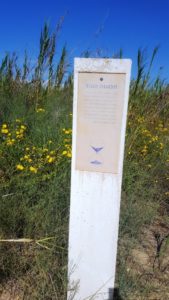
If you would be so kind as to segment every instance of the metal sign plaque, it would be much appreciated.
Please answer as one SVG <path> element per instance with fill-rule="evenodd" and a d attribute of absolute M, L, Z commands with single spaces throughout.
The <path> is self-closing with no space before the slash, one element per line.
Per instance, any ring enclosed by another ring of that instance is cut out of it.
<path fill-rule="evenodd" d="M 77 118 L 77 129 L 76 152 L 76 170 L 95 172 L 118 174 L 118 166 L 120 151 L 120 144 L 122 121 L 124 109 L 125 89 L 125 84 L 126 74 L 120 73 L 97 73 L 79 72 L 78 79 L 78 95 Z"/>

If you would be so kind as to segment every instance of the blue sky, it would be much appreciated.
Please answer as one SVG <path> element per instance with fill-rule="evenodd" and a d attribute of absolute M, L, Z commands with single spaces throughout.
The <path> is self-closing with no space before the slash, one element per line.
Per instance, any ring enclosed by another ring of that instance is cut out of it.
<path fill-rule="evenodd" d="M 138 47 L 147 48 L 147 55 L 149 58 L 155 46 L 160 45 L 160 49 L 155 62 L 152 75 L 155 76 L 158 72 L 159 68 L 163 67 L 161 72 L 162 78 L 169 78 L 169 0 L 123 0 L 119 1 L 109 0 L 87 0 L 83 1 L 69 0 L 50 0 L 46 1 L 32 0 L 27 1 L 15 0 L 2 1 L 0 5 L 0 58 L 2 58 L 6 51 L 16 51 L 22 59 L 25 49 L 28 49 L 28 54 L 34 62 L 38 52 L 39 38 L 41 29 L 45 21 L 49 22 L 52 30 L 54 29 L 60 17 L 64 15 L 65 19 L 58 40 L 58 44 L 57 48 L 59 57 L 61 48 L 66 42 L 69 52 L 70 61 L 73 62 L 73 57 L 79 57 L 84 50 L 93 50 L 93 57 L 97 52 L 97 50 L 101 51 L 102 55 L 114 55 L 121 47 L 125 58 L 131 58 L 133 62 L 132 74 L 135 75 L 136 71 L 136 59 Z"/>

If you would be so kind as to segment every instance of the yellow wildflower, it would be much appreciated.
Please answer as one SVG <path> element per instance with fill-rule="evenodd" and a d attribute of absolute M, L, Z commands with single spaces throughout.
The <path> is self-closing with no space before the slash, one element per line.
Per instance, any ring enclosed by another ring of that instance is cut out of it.
<path fill-rule="evenodd" d="M 5 134 L 9 134 L 7 133 L 9 132 L 7 128 L 5 129 L 6 128 L 2 128 L 1 131 L 1 133 Z"/>
<path fill-rule="evenodd" d="M 66 155 L 67 153 L 67 151 L 65 149 L 62 153 L 62 155 Z"/>
<path fill-rule="evenodd" d="M 8 128 L 7 127 L 7 124 L 3 124 L 2 127 L 4 129 Z"/>
<path fill-rule="evenodd" d="M 37 173 L 38 169 L 36 167 L 30 166 L 29 170 L 34 173 Z"/>
<path fill-rule="evenodd" d="M 48 159 L 48 163 L 50 163 L 54 162 L 54 157 L 49 157 Z"/>
<path fill-rule="evenodd" d="M 16 169 L 22 171 L 24 168 L 24 166 L 20 164 L 19 163 L 16 167 Z"/>
<path fill-rule="evenodd" d="M 31 155 L 25 155 L 24 158 L 26 160 L 28 160 L 30 156 Z"/>
<path fill-rule="evenodd" d="M 152 136 L 152 140 L 153 142 L 158 140 L 158 136 L 154 136 L 153 138 Z"/>

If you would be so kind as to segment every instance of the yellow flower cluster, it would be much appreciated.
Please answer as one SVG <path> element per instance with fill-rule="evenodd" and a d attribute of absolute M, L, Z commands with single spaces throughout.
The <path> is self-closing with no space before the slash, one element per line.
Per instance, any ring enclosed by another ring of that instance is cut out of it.
<path fill-rule="evenodd" d="M 56 150 L 52 150 L 47 148 L 48 147 L 36 147 L 32 145 L 31 146 L 27 146 L 24 148 L 24 152 L 22 157 L 20 157 L 20 162 L 22 162 L 22 164 L 20 164 L 16 165 L 16 169 L 19 171 L 23 171 L 23 170 L 27 172 L 29 171 L 36 174 L 36 173 L 41 172 L 45 172 L 45 170 L 47 170 L 49 165 L 53 164 L 58 161 L 59 157 Z M 53 142 L 51 140 L 47 142 L 49 145 L 53 144 Z"/>
<path fill-rule="evenodd" d="M 156 130 L 163 133 L 167 133 L 168 132 L 168 128 L 163 126 L 162 122 L 160 121 L 156 127 L 155 128 Z"/>
<path fill-rule="evenodd" d="M 127 152 L 130 157 L 133 155 L 139 159 L 140 156 L 143 160 L 149 161 L 154 159 L 155 158 L 165 156 L 165 151 L 167 148 L 167 140 L 166 136 L 168 135 L 168 130 L 169 124 L 167 123 L 164 125 L 163 121 L 144 117 L 142 116 L 137 116 L 133 114 L 129 113 L 129 118 L 128 122 L 127 135 L 131 139 L 131 143 L 129 140 Z"/>
<path fill-rule="evenodd" d="M 72 129 L 67 129 L 63 128 L 62 130 L 65 136 L 64 141 L 64 148 L 62 152 L 62 155 L 66 157 L 71 158 L 72 156 L 72 147 L 71 143 L 72 137 Z"/>
<path fill-rule="evenodd" d="M 9 131 L 8 128 L 7 124 L 2 124 L 1 131 L 2 134 L 8 134 Z"/>
<path fill-rule="evenodd" d="M 13 139 L 9 139 L 9 137 L 6 142 L 6 143 L 8 146 L 12 146 L 15 142 L 16 140 L 12 138 Z"/>
<path fill-rule="evenodd" d="M 32 162 L 32 159 L 30 158 L 30 154 L 27 154 L 20 158 L 20 161 L 26 161 L 30 163 Z"/>
<path fill-rule="evenodd" d="M 22 140 L 25 136 L 26 131 L 27 129 L 26 125 L 20 123 L 22 122 L 18 119 L 16 119 L 15 124 L 11 124 L 10 126 L 5 123 L 1 125 L 1 133 L 3 137 L 3 139 L 7 146 L 11 146 L 15 144 L 18 141 Z"/>
<path fill-rule="evenodd" d="M 16 164 L 16 168 L 18 171 L 22 171 L 26 168 L 21 164 L 18 164 L 17 166 Z M 38 170 L 36 167 L 30 166 L 29 169 L 29 171 L 36 174 Z"/>
<path fill-rule="evenodd" d="M 46 159 L 48 163 L 53 163 L 55 161 L 55 157 L 51 156 L 52 155 L 48 155 L 47 154 Z"/>
<path fill-rule="evenodd" d="M 16 138 L 19 139 L 23 139 L 24 137 L 25 132 L 26 130 L 26 126 L 25 125 L 21 125 L 17 128 L 16 133 Z"/>
<path fill-rule="evenodd" d="M 61 130 L 65 133 L 64 134 L 68 135 L 72 135 L 72 129 L 68 128 L 70 129 L 66 129 L 64 128 Z"/>
<path fill-rule="evenodd" d="M 141 124 L 142 123 L 144 122 L 145 118 L 142 116 L 138 116 L 137 121 L 137 122 Z"/>
<path fill-rule="evenodd" d="M 148 150 L 148 149 L 147 145 L 144 145 L 143 149 L 141 151 L 142 154 L 145 155 L 147 154 Z"/>

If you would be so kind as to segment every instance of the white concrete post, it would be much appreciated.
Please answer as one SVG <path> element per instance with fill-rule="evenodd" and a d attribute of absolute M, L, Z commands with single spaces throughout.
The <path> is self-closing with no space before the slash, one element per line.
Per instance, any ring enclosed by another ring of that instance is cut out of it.
<path fill-rule="evenodd" d="M 131 61 L 127 59 L 96 59 L 76 58 L 74 69 L 74 93 L 73 116 L 73 135 L 72 158 L 71 183 L 70 223 L 69 232 L 69 246 L 68 277 L 69 281 L 68 294 L 68 299 L 81 300 L 88 299 L 108 300 L 113 299 L 112 293 L 114 286 L 118 233 L 121 191 L 122 173 L 124 150 L 125 134 L 131 64 Z"/>

